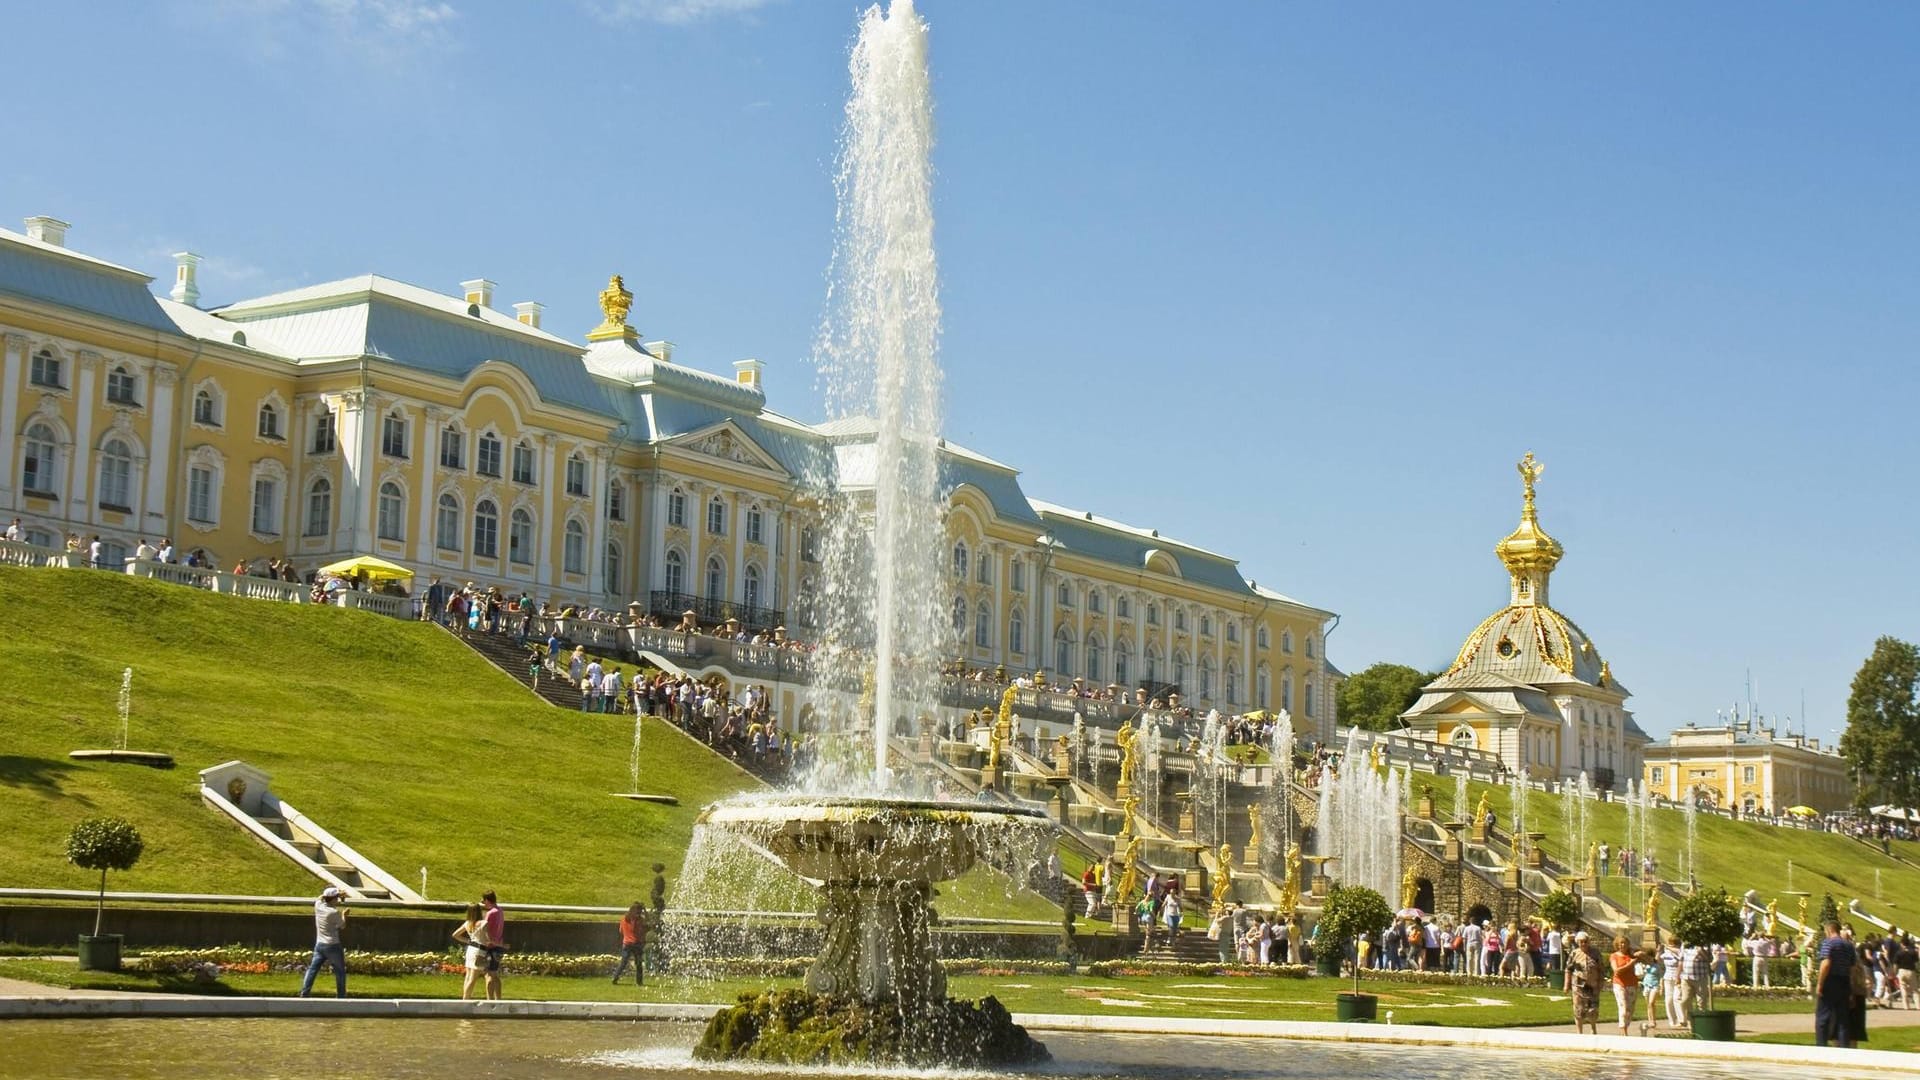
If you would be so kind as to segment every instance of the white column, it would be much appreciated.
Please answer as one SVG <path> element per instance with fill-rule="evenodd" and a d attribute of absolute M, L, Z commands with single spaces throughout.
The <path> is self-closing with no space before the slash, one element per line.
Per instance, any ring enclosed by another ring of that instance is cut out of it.
<path fill-rule="evenodd" d="M 987 549 L 991 554 L 995 611 L 990 624 L 993 628 L 994 638 L 990 652 L 996 663 L 1005 664 L 1010 662 L 1007 637 L 1007 628 L 1011 615 L 1007 583 L 1008 576 L 1011 571 L 1011 557 L 1001 545 L 996 544 Z"/>
<path fill-rule="evenodd" d="M 351 530 L 347 546 L 355 553 L 371 553 L 373 549 L 373 499 L 377 485 L 380 426 L 392 399 L 375 398 L 368 402 L 368 417 L 363 423 L 364 448 L 361 469 L 350 479 L 343 477 L 341 486 L 346 493 L 341 504 Z M 417 439 L 411 439 L 405 448 L 410 454 L 427 452 Z M 400 414 L 408 420 L 410 429 L 417 428 L 419 424 L 402 409 Z"/>
<path fill-rule="evenodd" d="M 67 516 L 70 521 L 84 524 L 92 519 L 88 497 L 89 480 L 95 464 L 92 455 L 92 422 L 96 404 L 94 396 L 95 375 L 102 362 L 100 354 L 82 350 L 76 359 L 79 371 L 75 392 L 76 411 L 74 444 L 69 455 L 69 480 Z"/>
<path fill-rule="evenodd" d="M 1145 678 L 1145 639 L 1148 629 L 1145 619 L 1146 596 L 1137 592 L 1132 597 L 1132 608 L 1134 612 L 1132 641 L 1133 653 L 1130 675 L 1133 681 L 1137 683 Z"/>
<path fill-rule="evenodd" d="M 549 433 L 535 437 L 532 444 L 543 459 L 538 463 L 541 491 L 541 526 L 539 531 L 537 581 L 540 586 L 550 587 L 557 578 L 553 567 L 552 540 L 564 528 L 564 522 L 556 519 L 555 509 L 556 466 L 559 455 L 558 440 Z"/>
<path fill-rule="evenodd" d="M 646 586 L 648 591 L 664 589 L 666 543 L 665 532 L 667 521 L 667 498 L 670 486 L 664 478 L 655 473 L 648 482 L 647 502 L 649 509 L 643 528 L 643 534 L 647 539 L 649 568 Z"/>
<path fill-rule="evenodd" d="M 368 396 L 357 388 L 323 396 L 322 401 L 333 411 L 336 450 L 341 462 L 339 474 L 339 504 L 348 515 L 362 478 L 371 471 L 374 443 Z M 290 434 L 295 442 L 291 456 L 297 467 L 306 458 L 300 441 L 307 436 L 297 425 L 289 424 Z M 296 472 L 292 482 L 293 490 L 288 493 L 290 507 L 300 508 L 303 494 L 299 486 L 304 479 Z M 302 532 L 301 518 L 295 512 L 285 533 L 291 538 Z M 305 419 L 305 426 L 316 425 L 317 419 L 310 416 Z M 370 551 L 369 547 L 358 550 Z"/>
<path fill-rule="evenodd" d="M 142 532 L 166 535 L 172 532 L 168 498 L 173 460 L 174 397 L 179 378 L 179 370 L 171 364 L 156 363 L 150 371 L 150 433 L 140 528 Z"/>
<path fill-rule="evenodd" d="M 417 495 L 419 501 L 416 518 L 415 560 L 425 565 L 431 561 L 435 542 L 432 531 L 436 509 L 435 481 L 441 431 L 451 414 L 448 410 L 428 405 L 423 411 L 424 437 L 425 449 Z M 507 506 L 506 510 L 510 523 L 511 508 Z"/>
<path fill-rule="evenodd" d="M 1078 666 L 1083 673 L 1086 669 L 1086 651 L 1089 632 L 1089 611 L 1092 587 L 1081 588 L 1077 581 L 1072 587 L 1074 596 L 1077 602 L 1075 620 L 1077 632 Z M 1071 676 L 1063 671 L 1061 680 L 1070 684 Z"/>
<path fill-rule="evenodd" d="M 1253 645 L 1258 633 L 1258 628 L 1250 620 L 1240 628 L 1242 640 L 1242 663 L 1238 691 L 1241 698 L 1253 708 L 1261 707 L 1255 695 L 1256 677 Z"/>
<path fill-rule="evenodd" d="M 18 476 L 14 463 L 14 450 L 20 434 L 18 429 L 19 387 L 22 382 L 27 338 L 20 334 L 7 334 L 0 341 L 0 354 L 4 360 L 4 381 L 0 383 L 0 509 L 15 509 L 21 504 L 17 493 Z"/>
<path fill-rule="evenodd" d="M 604 561 L 607 521 L 604 495 L 607 485 L 611 451 L 603 447 L 593 447 L 590 452 L 591 472 L 588 489 L 589 525 L 588 549 L 586 553 L 589 602 L 597 604 L 604 593 Z M 595 493 L 603 493 L 596 498 Z"/>
<path fill-rule="evenodd" d="M 734 538 L 731 599 L 737 603 L 745 603 L 745 518 L 750 498 L 745 492 L 729 492 L 729 526 Z"/>
<path fill-rule="evenodd" d="M 689 596 L 704 597 L 705 581 L 702 541 L 706 524 L 705 493 L 703 487 L 688 481 L 684 486 L 687 502 L 687 529 L 689 537 L 689 550 L 686 568 L 686 590 Z"/>

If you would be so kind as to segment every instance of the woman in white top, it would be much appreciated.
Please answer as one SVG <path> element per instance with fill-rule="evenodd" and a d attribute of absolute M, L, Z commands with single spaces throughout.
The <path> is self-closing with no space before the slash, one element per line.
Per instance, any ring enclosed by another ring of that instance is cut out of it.
<path fill-rule="evenodd" d="M 483 972 L 487 962 L 487 951 L 492 945 L 482 909 L 479 904 L 469 904 L 465 916 L 465 920 L 451 935 L 457 943 L 465 945 L 465 972 L 462 986 L 461 999 L 468 1000 L 475 984 Z"/>

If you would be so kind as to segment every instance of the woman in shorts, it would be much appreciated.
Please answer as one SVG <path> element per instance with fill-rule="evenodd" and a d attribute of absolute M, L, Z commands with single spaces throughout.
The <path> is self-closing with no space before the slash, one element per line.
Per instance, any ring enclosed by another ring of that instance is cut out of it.
<path fill-rule="evenodd" d="M 474 985 L 493 958 L 492 943 L 481 906 L 475 903 L 468 905 L 463 923 L 452 934 L 454 941 L 465 946 L 465 971 L 460 999 L 468 1000 Z"/>

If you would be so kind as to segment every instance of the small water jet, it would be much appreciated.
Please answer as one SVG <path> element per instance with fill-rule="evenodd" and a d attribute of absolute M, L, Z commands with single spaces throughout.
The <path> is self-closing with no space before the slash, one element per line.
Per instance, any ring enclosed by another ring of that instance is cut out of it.
<path fill-rule="evenodd" d="M 118 722 L 114 748 L 105 750 L 74 750 L 69 753 L 70 758 L 78 760 L 96 760 L 140 764 L 158 768 L 173 768 L 174 761 L 170 754 L 151 751 L 140 751 L 129 749 L 132 682 L 135 670 L 130 666 L 124 669 L 116 700 L 116 715 Z"/>

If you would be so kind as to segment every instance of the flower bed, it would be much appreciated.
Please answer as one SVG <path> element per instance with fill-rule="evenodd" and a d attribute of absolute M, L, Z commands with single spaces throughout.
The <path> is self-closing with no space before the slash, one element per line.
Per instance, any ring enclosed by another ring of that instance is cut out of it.
<path fill-rule="evenodd" d="M 313 956 L 309 950 L 285 950 L 239 947 L 224 947 L 207 949 L 146 951 L 138 960 L 147 971 L 171 974 L 203 974 L 211 968 L 221 973 L 265 974 L 274 972 L 303 973 Z M 463 973 L 465 967 L 447 953 L 382 953 L 352 950 L 345 954 L 349 973 L 367 975 Z M 513 972 L 524 975 L 603 976 L 618 962 L 613 955 L 566 955 L 508 952 L 505 959 Z"/>

